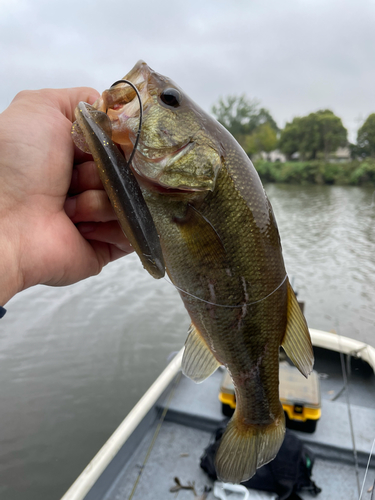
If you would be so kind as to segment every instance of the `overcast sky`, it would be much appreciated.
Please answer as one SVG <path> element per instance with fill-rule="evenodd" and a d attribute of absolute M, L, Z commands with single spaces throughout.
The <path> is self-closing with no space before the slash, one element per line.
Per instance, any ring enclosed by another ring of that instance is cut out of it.
<path fill-rule="evenodd" d="M 170 77 L 207 111 L 220 96 L 245 93 L 249 98 L 257 98 L 272 114 L 280 127 L 293 118 L 324 108 L 330 108 L 340 117 L 354 140 L 357 128 L 370 113 L 375 112 L 375 0 L 188 0 L 184 1 L 174 0 L 0 0 L 0 111 L 7 107 L 18 90 L 48 87 L 92 86 L 101 92 L 127 73 L 138 59 L 143 59 L 156 71 Z"/>

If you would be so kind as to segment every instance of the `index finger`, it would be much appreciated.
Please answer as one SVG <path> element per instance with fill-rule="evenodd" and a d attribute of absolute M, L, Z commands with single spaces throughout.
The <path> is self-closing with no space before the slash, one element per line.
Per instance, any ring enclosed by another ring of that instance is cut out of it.
<path fill-rule="evenodd" d="M 88 87 L 78 87 L 74 88 L 55 89 L 27 90 L 19 92 L 15 97 L 11 103 L 23 101 L 22 104 L 29 107 L 38 108 L 41 106 L 50 106 L 59 111 L 72 122 L 75 119 L 74 114 L 74 110 L 80 101 L 88 102 L 90 104 L 94 102 L 100 96 L 99 92 L 92 88 Z"/>
<path fill-rule="evenodd" d="M 88 87 L 75 87 L 77 88 L 57 89 L 55 98 L 60 110 L 69 120 L 73 122 L 75 118 L 74 111 L 79 102 L 82 101 L 92 104 L 97 100 L 100 96 L 99 92 L 92 88 Z"/>

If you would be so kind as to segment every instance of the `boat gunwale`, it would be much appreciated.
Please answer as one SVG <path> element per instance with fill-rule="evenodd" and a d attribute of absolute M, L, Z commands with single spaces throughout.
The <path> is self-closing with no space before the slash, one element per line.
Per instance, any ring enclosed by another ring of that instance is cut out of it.
<path fill-rule="evenodd" d="M 78 477 L 67 491 L 61 498 L 61 500 L 83 500 L 90 491 L 96 482 L 121 449 L 137 427 L 163 394 L 165 390 L 171 383 L 180 370 L 184 347 L 176 355 L 159 376 L 125 418 L 106 442 Z"/>
<path fill-rule="evenodd" d="M 60 500 L 83 500 L 120 450 L 143 419 L 157 402 L 180 370 L 184 348 L 182 348 L 142 397 L 90 462 Z M 375 373 L 375 348 L 366 343 L 333 333 L 309 328 L 313 346 L 361 358 L 369 364 Z"/>
<path fill-rule="evenodd" d="M 340 352 L 344 354 L 359 358 L 368 363 L 375 373 L 375 348 L 368 344 L 348 337 L 343 336 L 333 332 L 327 332 L 310 328 L 309 329 L 313 346 L 322 348 L 333 351 Z"/>

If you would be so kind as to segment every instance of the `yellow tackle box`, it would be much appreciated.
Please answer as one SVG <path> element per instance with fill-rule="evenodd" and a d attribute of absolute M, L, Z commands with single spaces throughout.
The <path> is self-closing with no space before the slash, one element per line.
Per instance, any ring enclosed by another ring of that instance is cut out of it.
<path fill-rule="evenodd" d="M 302 375 L 296 367 L 292 366 L 286 361 L 281 361 L 279 373 L 280 377 L 279 394 L 280 398 L 285 414 L 287 427 L 293 429 L 311 433 L 315 431 L 317 423 L 321 415 L 321 408 L 320 385 L 317 371 L 313 371 L 307 379 Z M 234 387 L 229 373 L 225 370 L 219 394 L 219 399 L 222 404 L 222 411 L 225 416 L 232 416 L 236 405 Z"/>

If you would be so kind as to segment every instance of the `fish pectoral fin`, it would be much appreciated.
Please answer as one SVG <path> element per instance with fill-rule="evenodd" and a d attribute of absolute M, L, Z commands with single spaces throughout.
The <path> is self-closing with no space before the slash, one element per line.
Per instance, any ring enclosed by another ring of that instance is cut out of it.
<path fill-rule="evenodd" d="M 274 459 L 278 452 L 283 442 L 285 434 L 285 427 L 283 410 L 281 406 L 279 417 L 273 423 L 266 425 L 246 425 L 238 419 L 236 410 L 223 435 L 215 458 L 215 467 L 219 481 L 237 483 L 249 480 L 255 473 L 257 469 Z"/>
<path fill-rule="evenodd" d="M 182 362 L 182 372 L 188 377 L 197 383 L 203 382 L 207 378 L 221 365 L 214 356 L 202 336 L 192 323 L 190 327 L 188 336 L 185 345 Z"/>
<path fill-rule="evenodd" d="M 287 355 L 302 374 L 306 377 L 313 371 L 314 355 L 311 340 L 307 324 L 290 283 L 288 281 L 288 296 L 287 319 L 287 325 L 284 338 L 281 344 Z"/>
<path fill-rule="evenodd" d="M 200 262 L 202 266 L 217 267 L 221 269 L 226 266 L 227 254 L 223 241 L 212 223 L 196 208 L 189 203 L 185 216 L 182 218 L 174 218 L 181 235 L 187 246 L 191 255 Z"/>

